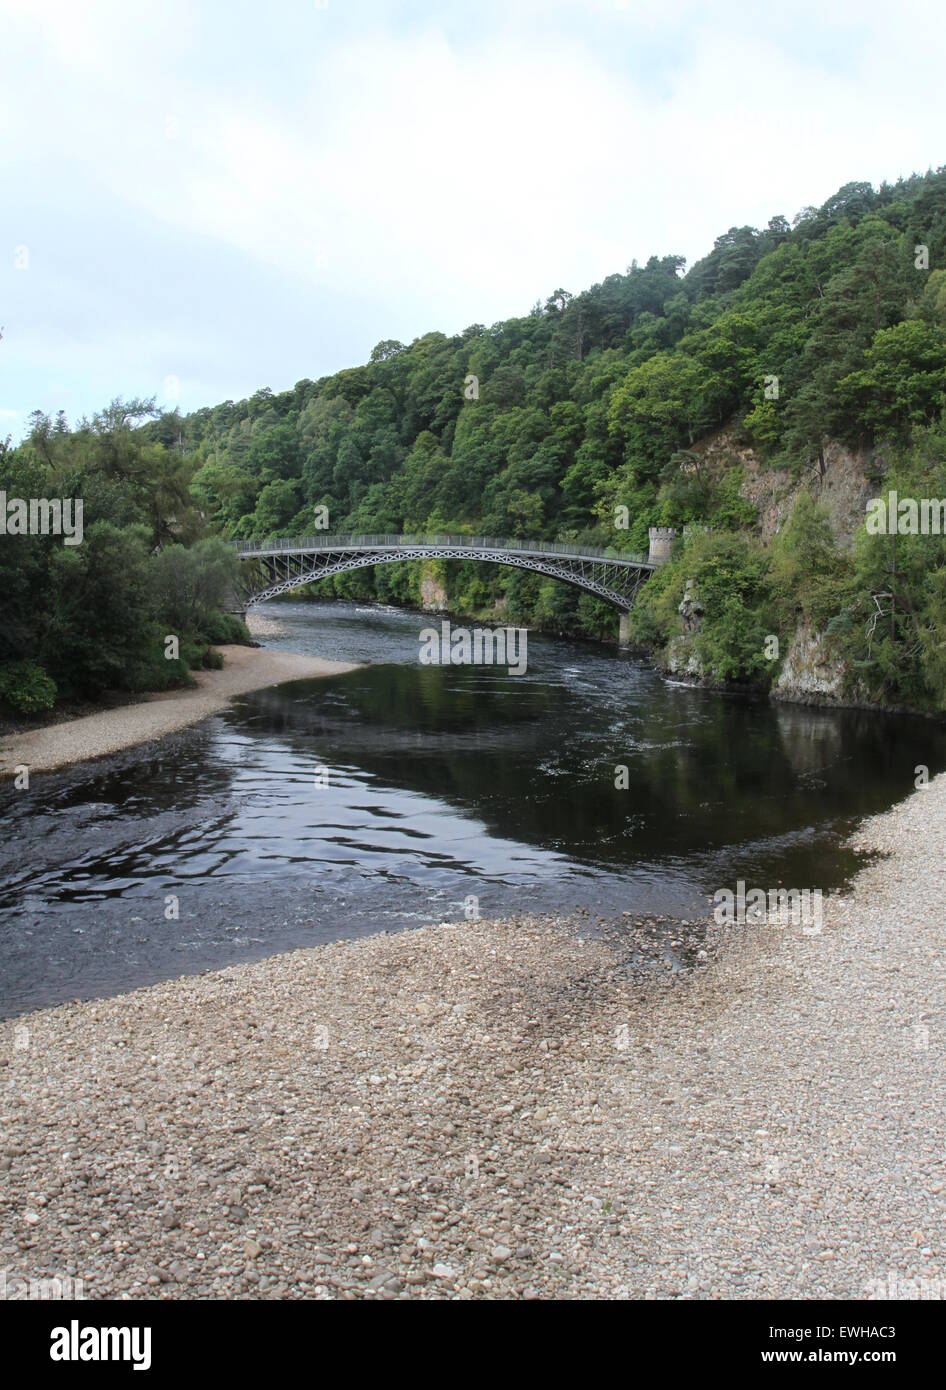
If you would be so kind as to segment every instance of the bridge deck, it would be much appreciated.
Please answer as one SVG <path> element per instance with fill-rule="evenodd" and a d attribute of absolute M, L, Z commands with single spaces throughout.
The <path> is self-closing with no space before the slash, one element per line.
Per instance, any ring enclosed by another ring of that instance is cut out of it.
<path fill-rule="evenodd" d="M 594 548 L 569 543 L 456 535 L 320 535 L 315 536 L 261 540 L 235 540 L 230 542 L 241 558 L 248 559 L 269 556 L 309 553 L 320 550 L 334 551 L 351 550 L 364 551 L 418 549 L 440 550 L 444 548 L 469 550 L 472 554 L 502 551 L 517 555 L 555 556 L 564 559 L 585 559 L 650 570 L 657 567 L 647 556 L 633 552 Z"/>

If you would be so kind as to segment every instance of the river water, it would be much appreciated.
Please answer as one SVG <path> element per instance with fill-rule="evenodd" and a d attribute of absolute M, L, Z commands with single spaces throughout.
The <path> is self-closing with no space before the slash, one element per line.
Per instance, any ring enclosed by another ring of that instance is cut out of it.
<path fill-rule="evenodd" d="M 944 733 L 927 720 L 786 706 L 669 683 L 635 659 L 607 647 L 529 634 L 528 673 L 515 677 L 496 667 L 432 667 L 419 664 L 419 630 L 431 621 L 412 613 L 352 603 L 264 605 L 260 610 L 279 630 L 266 645 L 367 664 L 361 671 L 323 681 L 304 681 L 243 697 L 225 713 L 148 748 L 36 778 L 29 793 L 0 787 L 0 1017 L 73 998 L 100 995 L 305 945 L 436 921 L 542 911 L 620 919 L 622 912 L 705 918 L 714 891 L 743 879 L 750 886 L 836 889 L 845 885 L 858 862 L 841 842 L 860 817 L 883 810 L 912 791 L 917 764 L 935 773 L 946 766 Z M 616 789 L 616 768 L 624 766 L 629 786 Z"/>

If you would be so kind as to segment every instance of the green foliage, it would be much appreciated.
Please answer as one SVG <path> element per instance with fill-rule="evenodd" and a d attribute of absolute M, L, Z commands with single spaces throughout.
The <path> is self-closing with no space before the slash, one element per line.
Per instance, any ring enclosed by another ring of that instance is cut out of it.
<path fill-rule="evenodd" d="M 219 670 L 223 668 L 224 663 L 223 654 L 216 650 L 211 646 L 206 646 L 201 653 L 201 664 L 206 669 Z"/>
<path fill-rule="evenodd" d="M 30 715 L 52 709 L 55 703 L 57 691 L 55 683 L 38 665 L 29 661 L 21 661 L 0 666 L 0 706 L 6 706 L 18 713 Z"/>
<path fill-rule="evenodd" d="M 327 508 L 331 532 L 458 531 L 575 541 L 645 551 L 650 525 L 711 526 L 646 585 L 633 620 L 636 639 L 662 648 L 680 632 L 679 605 L 686 579 L 694 579 L 707 613 L 691 645 L 718 680 L 765 680 L 774 669 L 760 654 L 760 632 L 788 635 L 799 617 L 828 630 L 868 696 L 946 704 L 938 538 L 862 538 L 854 554 L 836 552 L 827 521 L 804 493 L 768 556 L 746 491 L 743 446 L 795 474 L 825 476 L 830 440 L 876 450 L 877 466 L 936 497 L 933 447 L 946 405 L 946 168 L 888 185 L 846 184 L 821 207 L 771 219 L 765 228 L 731 227 L 685 275 L 681 256 L 653 257 L 574 295 L 558 287 L 525 316 L 376 346 L 367 363 L 277 394 L 268 389 L 183 416 L 145 401 L 116 402 L 75 429 L 37 413 L 24 443 L 0 449 L 0 485 L 12 496 L 83 496 L 87 542 L 72 551 L 41 537 L 0 545 L 0 590 L 5 594 L 0 663 L 33 660 L 66 692 L 161 687 L 200 662 L 209 637 L 237 631 L 224 615 L 227 560 L 204 545 L 208 533 L 257 537 L 313 530 L 313 508 Z M 513 620 L 594 635 L 612 634 L 617 618 L 592 599 L 518 571 L 454 564 L 442 572 L 452 610 L 486 615 L 503 599 Z M 316 593 L 418 604 L 421 566 L 392 564 L 324 580 Z M 191 644 L 178 665 L 163 661 L 163 634 L 179 630 Z M 893 592 L 892 609 L 878 622 L 875 594 Z M 930 271 L 913 264 L 919 242 L 930 247 Z M 628 527 L 616 530 L 616 508 L 627 508 Z M 718 447 L 725 426 L 730 452 Z"/>
<path fill-rule="evenodd" d="M 156 618 L 171 632 L 202 630 L 209 621 L 220 625 L 223 619 L 221 612 L 230 600 L 239 583 L 239 563 L 233 550 L 217 538 L 208 538 L 189 548 L 178 546 L 169 547 L 154 556 L 149 568 Z"/>
<path fill-rule="evenodd" d="M 692 637 L 692 646 L 706 676 L 719 683 L 740 682 L 767 683 L 772 669 L 765 656 L 765 637 L 772 631 L 770 594 L 767 583 L 768 556 L 744 534 L 698 534 L 654 576 L 643 591 L 632 614 L 631 633 L 633 640 L 649 647 L 665 648 L 673 638 L 683 636 L 684 628 L 679 609 L 689 581 L 703 611 L 701 626 Z"/>
<path fill-rule="evenodd" d="M 688 577 L 692 578 L 704 612 L 702 627 L 693 642 L 705 671 L 715 680 L 725 682 L 766 680 L 772 671 L 764 652 L 765 637 L 772 630 L 766 581 L 768 557 L 744 535 L 707 535 L 696 538 L 688 550 Z"/>
<path fill-rule="evenodd" d="M 134 690 L 148 688 L 150 674 L 159 654 L 159 635 L 150 603 L 148 536 L 139 525 L 121 529 L 101 519 L 86 527 L 83 546 L 54 549 L 49 558 L 48 593 L 51 603 L 49 627 L 40 649 L 43 663 L 63 693 L 88 696 L 110 688 Z"/>
<path fill-rule="evenodd" d="M 831 627 L 835 640 L 850 665 L 852 685 L 861 698 L 940 711 L 946 709 L 946 540 L 942 534 L 870 534 L 864 529 L 858 534 L 854 561 Z M 946 499 L 946 423 L 940 419 L 935 425 L 912 432 L 910 443 L 891 447 L 887 455 L 888 469 L 881 495 L 893 488 L 901 498 Z"/>
<path fill-rule="evenodd" d="M 844 606 L 846 570 L 844 558 L 838 551 L 826 508 L 817 503 L 808 491 L 802 491 L 797 498 L 789 521 L 776 538 L 771 548 L 771 565 L 769 577 L 773 599 L 780 617 L 779 628 L 785 638 L 790 638 L 800 617 L 820 631 Z"/>
<path fill-rule="evenodd" d="M 0 627 L 0 668 L 6 672 L 3 702 L 22 713 L 33 713 L 61 697 L 93 698 L 107 690 L 134 692 L 188 683 L 190 664 L 201 665 L 209 641 L 247 641 L 244 625 L 224 612 L 234 590 L 238 566 L 233 550 L 217 538 L 195 540 L 196 515 L 185 486 L 182 494 L 173 480 L 192 476 L 192 465 L 136 424 L 146 412 L 144 404 L 115 402 L 92 423 L 74 432 L 37 414 L 25 443 L 0 455 L 0 489 L 12 497 L 81 497 L 83 504 L 82 544 L 66 545 L 55 535 L 4 536 L 0 542 L 0 587 L 4 596 L 4 622 Z M 165 660 L 165 636 L 181 637 L 181 660 Z"/>
<path fill-rule="evenodd" d="M 203 614 L 199 623 L 199 635 L 212 645 L 245 644 L 250 640 L 250 635 L 245 623 L 234 614 L 212 609 Z"/>
<path fill-rule="evenodd" d="M 757 520 L 757 509 L 742 494 L 744 471 L 740 466 L 727 471 L 714 491 L 713 500 L 713 509 L 710 514 L 710 525 L 717 530 L 741 530 L 754 526 Z"/>
<path fill-rule="evenodd" d="M 873 434 L 907 438 L 912 427 L 928 425 L 941 414 L 946 402 L 946 329 L 914 319 L 877 332 L 865 354 L 865 367 L 843 378 L 837 385 L 841 401 L 857 407 L 861 418 Z"/>
<path fill-rule="evenodd" d="M 935 271 L 920 275 L 912 265 L 915 239 L 946 246 L 946 170 L 876 190 L 864 183 L 847 184 L 820 208 L 804 210 L 793 226 L 779 214 L 763 229 L 731 227 L 685 276 L 681 257 L 652 258 L 575 295 L 557 288 L 527 316 L 448 336 L 432 332 L 410 344 L 382 341 L 364 367 L 197 413 L 180 422 L 186 457 L 194 462 L 193 493 L 213 524 L 259 537 L 302 524 L 312 506 L 328 507 L 332 532 L 422 530 L 449 521 L 482 533 L 559 538 L 564 532 L 645 549 L 648 525 L 709 522 L 717 529 L 751 529 L 756 519 L 736 480 L 679 467 L 680 452 L 698 458 L 714 433 L 731 422 L 757 450 L 798 470 L 823 466 L 829 438 L 862 439 L 931 419 L 942 406 L 934 386 L 946 293 Z M 903 348 L 910 348 L 906 381 L 888 380 Z M 615 538 L 613 508 L 627 506 L 631 526 Z"/>
<path fill-rule="evenodd" d="M 692 443 L 696 433 L 696 421 L 700 405 L 701 374 L 697 363 L 680 353 L 658 353 L 632 369 L 621 386 L 612 395 L 610 413 L 612 429 L 623 435 L 626 458 L 634 463 L 635 476 L 640 479 L 655 476 L 663 460 L 685 444 Z"/>

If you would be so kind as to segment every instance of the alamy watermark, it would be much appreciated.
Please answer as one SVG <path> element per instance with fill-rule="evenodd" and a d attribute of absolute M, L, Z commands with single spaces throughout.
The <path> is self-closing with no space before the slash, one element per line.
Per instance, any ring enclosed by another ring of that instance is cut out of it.
<path fill-rule="evenodd" d="M 6 491 L 0 491 L 0 535 L 62 535 L 66 545 L 80 545 L 83 539 L 83 500 L 79 498 L 48 499 L 44 498 L 25 499 L 14 497 L 8 498 Z"/>
<path fill-rule="evenodd" d="M 946 1300 L 946 1279 L 921 1277 L 908 1279 L 901 1276 L 895 1271 L 890 1271 L 886 1279 L 880 1277 L 869 1280 L 864 1289 L 864 1296 L 870 1300 Z"/>
<path fill-rule="evenodd" d="M 750 925 L 801 926 L 805 935 L 820 935 L 823 929 L 823 895 L 821 889 L 777 889 L 747 888 L 744 880 L 738 880 L 735 893 L 728 889 L 719 889 L 714 895 L 714 919 L 720 926 Z"/>
<path fill-rule="evenodd" d="M 109 1361 L 130 1363 L 134 1371 L 151 1369 L 152 1327 L 126 1326 L 82 1326 L 78 1319 L 72 1319 L 68 1326 L 54 1327 L 50 1334 L 50 1359 L 57 1362 L 94 1362 Z"/>
<path fill-rule="evenodd" d="M 83 1280 L 67 1274 L 37 1277 L 27 1275 L 0 1267 L 0 1301 L 44 1301 L 81 1300 L 85 1297 Z"/>
<path fill-rule="evenodd" d="M 527 630 L 518 628 L 452 628 L 450 621 L 443 621 L 438 629 L 431 627 L 421 630 L 419 660 L 423 665 L 489 665 L 506 666 L 510 675 L 523 675 L 527 669 Z"/>
<path fill-rule="evenodd" d="M 886 499 L 882 497 L 870 499 L 866 505 L 866 530 L 869 535 L 946 535 L 946 499 L 899 497 L 897 491 L 891 488 Z"/>

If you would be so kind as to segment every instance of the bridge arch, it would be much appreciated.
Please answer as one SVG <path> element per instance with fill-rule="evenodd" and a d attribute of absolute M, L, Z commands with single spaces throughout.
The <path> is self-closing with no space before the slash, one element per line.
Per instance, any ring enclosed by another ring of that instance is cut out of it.
<path fill-rule="evenodd" d="M 658 558 L 601 550 L 564 543 L 454 536 L 323 536 L 288 540 L 231 542 L 244 564 L 243 608 L 337 573 L 398 561 L 432 559 L 474 560 L 528 570 L 566 583 L 609 603 L 624 615 L 631 611 L 639 589 L 660 562 Z"/>

